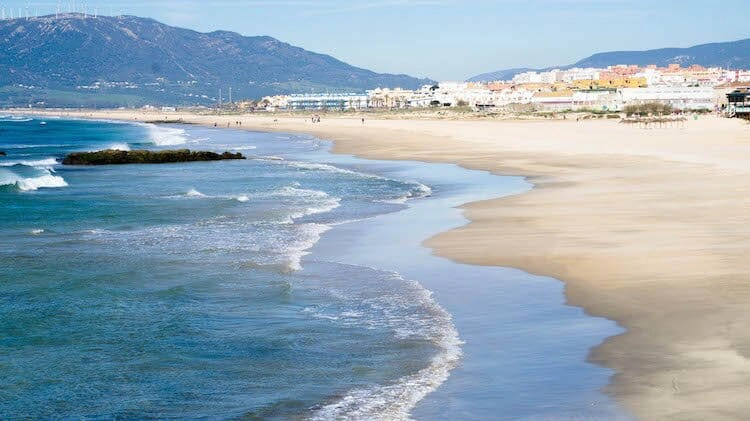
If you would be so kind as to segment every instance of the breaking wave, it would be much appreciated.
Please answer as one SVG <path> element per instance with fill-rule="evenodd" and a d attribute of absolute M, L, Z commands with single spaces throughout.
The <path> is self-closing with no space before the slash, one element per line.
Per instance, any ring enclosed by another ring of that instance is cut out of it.
<path fill-rule="evenodd" d="M 116 143 L 114 144 L 108 145 L 105 149 L 115 150 L 122 151 L 129 151 L 131 150 L 130 146 L 126 143 Z"/>
<path fill-rule="evenodd" d="M 441 385 L 448 378 L 450 371 L 456 367 L 462 358 L 461 341 L 450 314 L 435 301 L 431 292 L 415 281 L 408 281 L 394 272 L 391 281 L 402 285 L 376 297 L 349 297 L 353 306 L 337 314 L 330 314 L 312 309 L 305 309 L 315 317 L 327 319 L 334 323 L 383 326 L 393 331 L 396 337 L 403 339 L 426 340 L 433 344 L 437 349 L 428 366 L 413 374 L 402 377 L 391 383 L 352 390 L 334 401 L 316 410 L 311 419 L 316 420 L 345 419 L 392 420 L 409 420 L 409 413 L 418 402 Z M 404 314 L 405 309 L 412 310 Z"/>
<path fill-rule="evenodd" d="M 0 186 L 13 186 L 21 191 L 33 191 L 42 188 L 57 188 L 69 186 L 67 183 L 62 177 L 54 175 L 49 171 L 45 174 L 34 176 L 23 176 L 9 170 L 4 169 L 0 169 Z"/>
<path fill-rule="evenodd" d="M 56 158 L 49 158 L 34 160 L 20 160 L 4 161 L 0 162 L 0 186 L 12 186 L 21 191 L 33 191 L 42 188 L 58 188 L 68 186 L 67 182 L 60 176 L 54 174 L 54 166 L 58 164 Z"/>
<path fill-rule="evenodd" d="M 185 129 L 159 126 L 154 124 L 145 124 L 145 126 L 149 131 L 149 136 L 152 143 L 158 146 L 168 146 L 186 144 L 188 141 L 187 134 Z"/>
<path fill-rule="evenodd" d="M 0 166 L 5 167 L 10 167 L 18 165 L 33 167 L 43 168 L 47 169 L 52 167 L 58 164 L 57 158 L 46 158 L 39 160 L 28 160 L 6 161 L 0 161 Z"/>
<path fill-rule="evenodd" d="M 202 197 L 207 197 L 206 195 L 195 189 L 190 189 L 189 191 L 185 193 L 185 196 L 188 197 L 199 197 L 204 198 Z"/>

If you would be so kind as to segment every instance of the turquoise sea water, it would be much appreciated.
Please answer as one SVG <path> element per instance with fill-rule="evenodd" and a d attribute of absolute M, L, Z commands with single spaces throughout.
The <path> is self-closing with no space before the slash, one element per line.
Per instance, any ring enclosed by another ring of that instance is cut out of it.
<path fill-rule="evenodd" d="M 411 163 L 368 162 L 327 154 L 327 145 L 311 137 L 187 127 L 5 117 L 0 122 L 0 189 L 0 412 L 3 418 L 85 418 L 400 419 L 412 413 L 419 418 L 510 419 L 540 415 L 599 417 L 616 413 L 598 390 L 612 373 L 585 363 L 587 349 L 616 331 L 609 322 L 589 318 L 564 304 L 556 281 L 529 281 L 529 277 L 497 268 L 484 270 L 433 258 L 419 243 L 422 238 L 463 222 L 451 205 L 526 188 L 522 180 L 485 175 L 467 179 L 465 170 Z M 173 147 L 241 151 L 252 160 L 143 166 L 63 167 L 57 163 L 67 152 L 83 150 Z M 518 306 L 520 296 L 530 307 Z"/>

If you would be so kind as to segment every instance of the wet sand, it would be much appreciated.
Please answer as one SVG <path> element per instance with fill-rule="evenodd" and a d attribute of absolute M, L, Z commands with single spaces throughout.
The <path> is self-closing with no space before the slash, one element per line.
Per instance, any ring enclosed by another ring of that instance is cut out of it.
<path fill-rule="evenodd" d="M 633 414 L 642 419 L 742 419 L 750 412 L 750 311 L 750 178 L 750 126 L 741 121 L 702 117 L 681 127 L 643 129 L 610 121 L 542 121 L 366 120 L 363 125 L 359 117 L 324 118 L 317 125 L 302 117 L 206 116 L 156 113 L 148 115 L 131 112 L 85 112 L 85 116 L 139 121 L 181 117 L 187 122 L 225 127 L 241 120 L 243 129 L 308 133 L 335 141 L 334 151 L 369 158 L 455 163 L 467 168 L 488 170 L 498 174 L 528 176 L 536 188 L 523 194 L 464 205 L 465 216 L 472 221 L 469 225 L 435 236 L 426 243 L 438 255 L 469 264 L 507 266 L 565 281 L 567 301 L 593 315 L 615 320 L 628 330 L 592 349 L 589 359 L 616 372 L 606 391 Z"/>

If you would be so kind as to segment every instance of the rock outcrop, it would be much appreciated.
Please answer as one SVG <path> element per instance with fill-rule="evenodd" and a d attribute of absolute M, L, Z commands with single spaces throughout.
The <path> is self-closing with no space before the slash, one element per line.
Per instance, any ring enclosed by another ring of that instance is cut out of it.
<path fill-rule="evenodd" d="M 192 151 L 188 149 L 155 151 L 143 150 L 124 151 L 108 149 L 94 152 L 78 152 L 72 153 L 66 156 L 63 161 L 63 165 L 111 165 L 134 164 L 156 164 L 190 162 L 246 159 L 241 153 L 225 152 L 221 154 L 207 151 Z"/>

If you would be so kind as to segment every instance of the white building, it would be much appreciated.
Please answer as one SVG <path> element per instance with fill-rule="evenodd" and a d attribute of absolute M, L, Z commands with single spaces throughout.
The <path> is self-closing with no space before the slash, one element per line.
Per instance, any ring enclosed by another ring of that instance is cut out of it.
<path fill-rule="evenodd" d="M 715 105 L 715 93 L 713 88 L 709 87 L 656 86 L 658 87 L 638 88 L 623 88 L 618 90 L 621 100 L 624 105 L 640 104 L 651 102 L 655 102 L 672 105 L 675 109 L 686 110 L 713 109 Z"/>
<path fill-rule="evenodd" d="M 517 75 L 513 77 L 512 82 L 516 84 L 533 83 L 541 83 L 542 79 L 541 74 L 536 72 L 525 72 Z"/>
<path fill-rule="evenodd" d="M 563 71 L 560 76 L 560 81 L 568 83 L 578 80 L 598 80 L 600 77 L 601 70 L 593 68 L 575 68 Z"/>
<path fill-rule="evenodd" d="M 287 99 L 287 108 L 294 110 L 322 110 L 327 109 L 334 110 L 363 109 L 369 107 L 368 95 L 351 93 L 328 93 L 326 94 L 310 94 L 290 95 Z"/>

